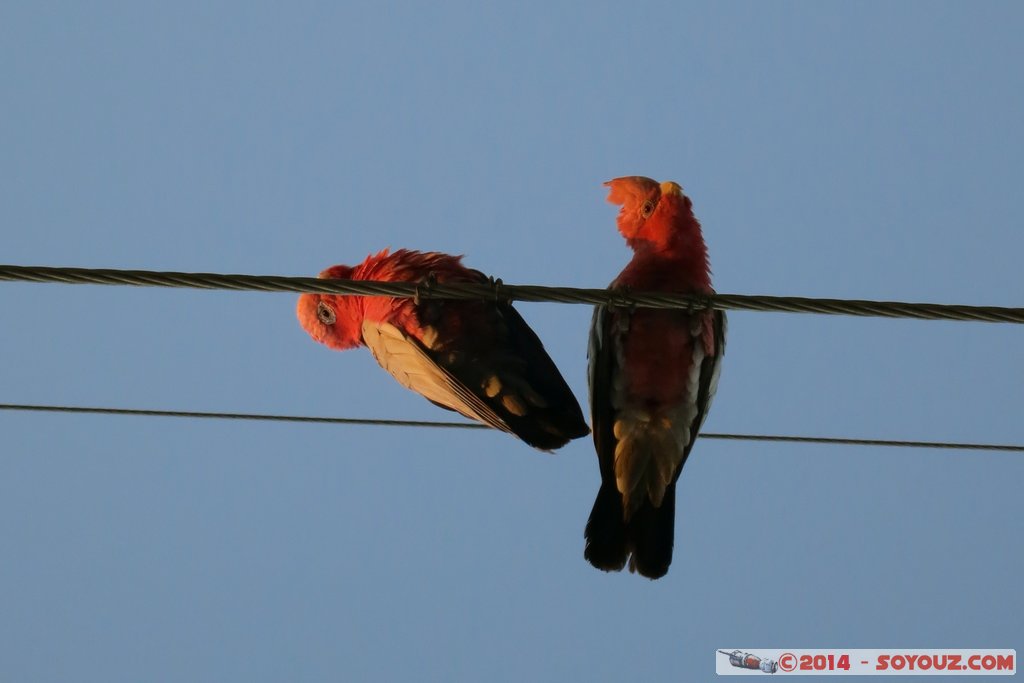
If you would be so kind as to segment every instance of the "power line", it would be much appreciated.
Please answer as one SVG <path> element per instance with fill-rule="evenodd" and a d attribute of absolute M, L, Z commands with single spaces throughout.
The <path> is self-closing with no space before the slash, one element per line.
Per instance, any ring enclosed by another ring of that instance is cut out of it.
<path fill-rule="evenodd" d="M 344 425 L 476 429 L 490 429 L 485 425 L 467 422 L 456 422 L 328 417 L 270 414 L 159 410 L 25 404 L 0 404 L 0 410 L 41 412 L 161 417 L 263 421 Z M 908 447 L 952 450 L 1024 452 L 1024 445 L 1007 444 L 850 438 L 782 435 L 711 433 L 700 433 L 700 439 L 757 441 L 833 445 L 854 445 L 884 447 Z"/>
<path fill-rule="evenodd" d="M 260 421 L 346 425 L 476 429 L 491 429 L 483 424 L 467 422 L 457 422 L 350 418 L 307 416 L 272 414 L 138 409 L 27 404 L 0 404 L 0 410 L 58 413 L 65 413 L 183 418 Z"/>
<path fill-rule="evenodd" d="M 161 287 L 218 290 L 280 292 L 307 292 L 430 299 L 495 300 L 510 300 L 575 304 L 604 304 L 628 307 L 681 309 L 710 307 L 728 310 L 810 313 L 874 317 L 1016 323 L 1024 323 L 1024 307 L 1004 307 L 780 296 L 721 294 L 708 295 L 529 285 L 509 285 L 497 280 L 490 284 L 460 283 L 456 284 L 333 280 L 305 277 L 52 267 L 0 265 L 0 281 L 9 281 Z"/>

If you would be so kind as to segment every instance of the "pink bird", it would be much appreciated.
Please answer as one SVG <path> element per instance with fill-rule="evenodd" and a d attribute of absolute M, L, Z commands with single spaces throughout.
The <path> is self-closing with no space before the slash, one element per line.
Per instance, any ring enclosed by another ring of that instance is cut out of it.
<path fill-rule="evenodd" d="M 434 403 L 489 426 L 515 435 L 530 445 L 543 450 L 553 450 L 589 433 L 580 406 L 537 336 L 509 303 L 489 301 L 424 300 L 307 293 L 300 296 L 296 310 L 301 326 L 317 341 L 338 350 L 367 345 L 379 364 L 400 383 Z M 421 252 L 402 249 L 390 254 L 386 249 L 353 267 L 337 265 L 322 272 L 320 278 L 420 282 L 433 278 L 437 283 L 488 283 L 490 278 L 461 264 L 461 258 L 437 252 Z"/>
<path fill-rule="evenodd" d="M 585 559 L 604 571 L 629 570 L 653 579 L 666 575 L 672 559 L 675 510 L 675 486 L 715 394 L 725 342 L 726 318 L 721 310 L 669 310 L 596 306 L 588 350 L 593 435 L 603 481 L 586 527 Z M 611 188 L 608 201 L 622 206 L 617 219 L 618 228 L 634 252 L 633 259 L 610 285 L 634 290 L 712 294 L 707 249 L 690 201 L 678 184 L 635 176 L 614 179 L 605 184 Z"/>

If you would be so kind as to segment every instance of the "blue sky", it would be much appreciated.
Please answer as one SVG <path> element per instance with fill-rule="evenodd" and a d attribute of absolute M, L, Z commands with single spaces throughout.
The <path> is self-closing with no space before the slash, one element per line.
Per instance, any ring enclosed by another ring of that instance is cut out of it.
<path fill-rule="evenodd" d="M 204 3 L 5 3 L 0 10 L 0 215 L 5 263 L 309 275 L 388 246 L 464 252 L 468 264 L 514 283 L 605 286 L 629 260 L 601 182 L 632 173 L 681 182 L 703 222 L 718 291 L 1021 306 L 1021 182 L 1024 177 L 1024 9 L 1016 3 Z M 547 456 L 497 433 L 0 413 L 0 679 L 13 681 L 260 680 L 710 680 L 716 648 L 1024 648 L 1023 459 L 1014 455 L 699 441 L 678 486 L 675 564 L 662 581 L 595 571 L 583 560 L 582 530 L 600 479 L 589 439 Z M 450 420 L 450 416 L 393 383 L 364 351 L 333 353 L 309 340 L 295 321 L 292 295 L 0 283 L 0 401 Z M 1022 330 L 1017 326 L 733 313 L 722 379 L 706 430 L 998 442 L 1024 442 Z M 584 402 L 587 307 L 519 304 Z"/>

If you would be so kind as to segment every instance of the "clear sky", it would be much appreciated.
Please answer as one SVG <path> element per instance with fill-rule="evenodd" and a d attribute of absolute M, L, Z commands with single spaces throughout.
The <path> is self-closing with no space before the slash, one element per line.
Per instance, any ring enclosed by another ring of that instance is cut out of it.
<path fill-rule="evenodd" d="M 1024 161 L 1024 7 L 1018 3 L 887 3 L 475 2 L 443 3 L 7 3 L 0 6 L 0 261 L 23 264 L 309 275 L 388 246 L 465 252 L 468 264 L 514 283 L 604 287 L 629 259 L 601 182 L 638 173 L 683 184 L 704 226 L 719 292 L 896 299 L 1020 306 Z M 532 680 L 712 680 L 715 648 L 1024 648 L 1024 459 L 1016 455 L 699 441 L 679 483 L 674 565 L 662 581 L 596 571 L 584 561 L 582 531 L 600 479 L 589 439 L 547 456 L 497 432 L 267 424 L 0 412 L 0 681 Z M 0 401 L 447 420 L 452 417 L 394 383 L 364 350 L 336 353 L 312 342 L 294 320 L 294 295 L 0 283 Z M 877 320 L 736 312 L 709 431 L 1007 442 L 1024 442 L 1024 329 L 1009 325 Z M 581 400 L 585 401 L 587 306 L 519 304 Z"/>

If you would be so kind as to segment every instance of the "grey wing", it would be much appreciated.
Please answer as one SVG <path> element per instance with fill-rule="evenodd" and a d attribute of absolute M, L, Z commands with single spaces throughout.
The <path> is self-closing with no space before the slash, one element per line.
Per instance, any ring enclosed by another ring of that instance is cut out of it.
<path fill-rule="evenodd" d="M 705 357 L 702 363 L 700 385 L 700 390 L 698 394 L 698 401 L 700 420 L 701 425 L 709 410 L 717 389 L 720 375 L 722 359 L 725 353 L 727 324 L 727 318 L 724 311 L 716 309 L 713 313 L 713 323 L 714 353 Z"/>
<path fill-rule="evenodd" d="M 717 389 L 721 367 L 721 363 L 725 350 L 727 319 L 724 311 L 715 309 L 712 313 L 712 325 L 714 345 L 713 353 L 704 355 L 699 372 L 698 387 L 696 405 L 696 414 L 690 426 L 690 437 L 683 456 L 683 461 L 676 470 L 674 480 L 678 479 L 683 465 L 698 436 L 701 427 L 706 418 Z"/>
<path fill-rule="evenodd" d="M 616 393 L 615 381 L 619 374 L 619 342 L 614 336 L 618 332 L 615 327 L 628 324 L 628 319 L 619 320 L 624 313 L 603 306 L 596 306 L 592 320 L 588 349 L 588 383 L 590 395 L 592 431 L 603 481 L 615 482 L 614 456 L 616 444 L 614 429 L 616 415 L 615 397 Z"/>

